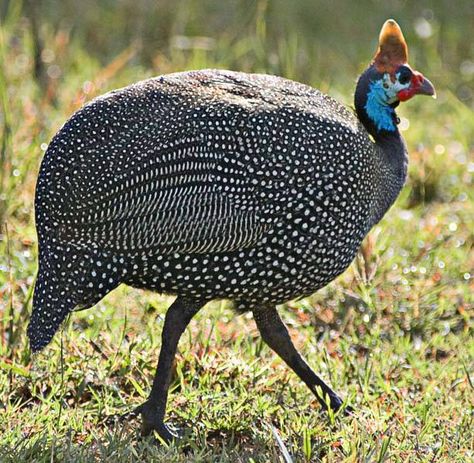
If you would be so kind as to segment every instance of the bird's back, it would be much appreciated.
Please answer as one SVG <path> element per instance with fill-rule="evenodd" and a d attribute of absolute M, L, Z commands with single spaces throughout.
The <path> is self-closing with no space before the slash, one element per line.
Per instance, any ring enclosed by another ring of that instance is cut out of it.
<path fill-rule="evenodd" d="M 42 165 L 37 190 L 37 210 L 49 212 L 38 223 L 55 221 L 54 232 L 63 237 L 89 245 L 93 243 L 116 249 L 136 249 L 164 245 L 180 239 L 167 236 L 180 232 L 173 229 L 173 220 L 196 221 L 202 225 L 199 230 L 187 229 L 184 240 L 193 241 L 192 232 L 202 233 L 205 225 L 213 226 L 212 217 L 220 217 L 218 209 L 233 206 L 226 217 L 241 216 L 247 220 L 277 217 L 279 204 L 272 199 L 291 200 L 289 187 L 292 183 L 330 188 L 334 178 L 351 182 L 349 177 L 371 167 L 373 150 L 365 132 L 354 115 L 334 100 L 307 86 L 274 76 L 245 74 L 226 71 L 198 71 L 170 75 L 147 80 L 96 99 L 78 112 L 68 121 L 51 143 Z M 131 219 L 124 232 L 112 224 Z M 151 236 L 147 231 L 160 232 L 160 236 Z M 206 233 L 215 234 L 210 228 Z"/>

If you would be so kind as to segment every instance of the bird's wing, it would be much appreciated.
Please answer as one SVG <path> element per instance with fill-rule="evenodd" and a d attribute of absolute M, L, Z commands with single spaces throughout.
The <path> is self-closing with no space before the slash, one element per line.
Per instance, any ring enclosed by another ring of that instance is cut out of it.
<path fill-rule="evenodd" d="M 131 170 L 116 168 L 91 180 L 87 175 L 78 175 L 79 184 L 71 185 L 72 190 L 76 192 L 62 215 L 60 230 L 61 239 L 80 244 L 118 251 L 146 251 L 164 253 L 182 252 L 193 253 L 228 252 L 252 246 L 272 224 L 265 204 L 258 192 L 259 187 L 248 173 L 245 165 L 239 163 L 231 156 L 218 159 L 210 153 L 201 152 L 199 156 L 188 155 L 184 156 L 161 153 Z M 178 147 L 174 146 L 175 153 L 186 153 Z"/>

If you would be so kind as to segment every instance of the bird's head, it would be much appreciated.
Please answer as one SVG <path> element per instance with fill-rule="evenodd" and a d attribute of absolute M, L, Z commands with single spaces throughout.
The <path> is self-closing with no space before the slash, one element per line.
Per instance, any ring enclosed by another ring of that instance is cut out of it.
<path fill-rule="evenodd" d="M 400 27 L 393 19 L 389 19 L 384 24 L 380 32 L 378 49 L 372 62 L 359 79 L 355 95 L 355 104 L 357 113 L 359 117 L 373 135 L 382 131 L 395 131 L 397 118 L 394 110 L 400 102 L 408 100 L 416 95 L 423 95 L 436 96 L 433 84 L 420 73 L 412 69 L 408 63 L 408 49 Z"/>

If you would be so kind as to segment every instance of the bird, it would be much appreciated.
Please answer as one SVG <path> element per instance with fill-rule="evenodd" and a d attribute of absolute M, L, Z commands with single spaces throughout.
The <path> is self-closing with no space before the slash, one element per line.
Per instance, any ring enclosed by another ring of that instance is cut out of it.
<path fill-rule="evenodd" d="M 35 216 L 38 239 L 38 271 L 28 332 L 32 353 L 44 349 L 70 312 L 90 308 L 120 284 L 176 296 L 165 316 L 158 364 L 149 397 L 135 412 L 141 415 L 141 431 L 145 436 L 155 432 L 166 442 L 178 437 L 164 419 L 173 362 L 180 337 L 196 313 L 211 300 L 230 299 L 238 313 L 251 312 L 263 340 L 311 390 L 324 409 L 351 411 L 350 407 L 312 369 L 296 349 L 276 307 L 290 300 L 311 295 L 345 271 L 353 260 L 365 236 L 393 204 L 407 179 L 408 150 L 398 128 L 397 105 L 417 95 L 435 95 L 434 84 L 408 64 L 408 48 L 398 22 L 389 18 L 381 28 L 376 54 L 357 81 L 354 99 L 355 112 L 312 87 L 277 76 L 212 69 L 179 72 L 151 78 L 95 98 L 72 115 L 50 142 L 41 164 L 35 194 Z"/>

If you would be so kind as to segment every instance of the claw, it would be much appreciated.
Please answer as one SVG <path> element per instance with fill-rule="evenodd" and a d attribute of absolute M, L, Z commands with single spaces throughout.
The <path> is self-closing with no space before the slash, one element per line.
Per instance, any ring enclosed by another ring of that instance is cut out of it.
<path fill-rule="evenodd" d="M 165 443 L 169 443 L 174 440 L 178 440 L 185 435 L 180 429 L 166 425 L 163 421 L 162 415 L 154 406 L 147 402 L 146 402 L 135 409 L 132 413 L 140 413 L 142 418 L 141 435 L 144 436 L 149 436 L 155 431 Z"/>
<path fill-rule="evenodd" d="M 343 406 L 343 400 L 334 393 L 329 395 L 330 402 L 329 406 L 334 412 L 338 412 Z M 353 416 L 355 413 L 355 409 L 347 404 L 341 411 L 342 416 Z M 324 410 L 327 410 L 327 403 L 321 399 L 320 402 Z"/>
<path fill-rule="evenodd" d="M 147 422 L 143 419 L 142 424 L 141 432 L 142 436 L 148 436 L 155 431 L 164 442 L 168 444 L 169 443 L 180 439 L 184 436 L 184 432 L 180 429 L 173 427 L 169 426 L 162 422 L 153 423 Z"/>
<path fill-rule="evenodd" d="M 121 415 L 117 418 L 119 422 L 122 422 L 141 416 L 142 420 L 141 431 L 141 436 L 150 436 L 155 430 L 165 443 L 169 443 L 174 440 L 177 440 L 184 437 L 184 433 L 181 429 L 171 426 L 166 425 L 162 420 L 158 419 L 155 409 L 149 407 L 146 402 Z"/>
<path fill-rule="evenodd" d="M 343 413 L 344 416 L 354 416 L 355 414 L 355 409 L 349 405 L 344 408 Z"/>

